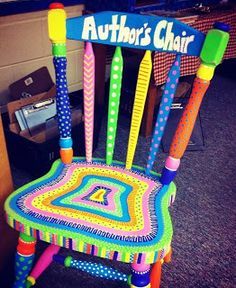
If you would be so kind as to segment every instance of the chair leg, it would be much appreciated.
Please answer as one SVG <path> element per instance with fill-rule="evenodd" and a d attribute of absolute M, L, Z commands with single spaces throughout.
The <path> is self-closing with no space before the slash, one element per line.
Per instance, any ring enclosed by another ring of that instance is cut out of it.
<path fill-rule="evenodd" d="M 166 263 L 170 263 L 171 261 L 172 253 L 172 249 L 171 246 L 169 251 L 164 258 L 164 262 Z"/>
<path fill-rule="evenodd" d="M 34 285 L 37 279 L 43 272 L 51 263 L 53 259 L 53 255 L 57 254 L 59 252 L 60 248 L 61 247 L 53 244 L 50 244 L 45 250 L 40 257 L 32 270 L 32 271 L 27 279 L 27 288 L 28 288 Z"/>
<path fill-rule="evenodd" d="M 131 288 L 138 288 L 140 287 L 145 288 L 150 288 L 150 265 L 148 264 L 132 264 L 131 284 Z"/>
<path fill-rule="evenodd" d="M 25 287 L 26 279 L 32 267 L 35 252 L 35 248 L 36 240 L 32 237 L 22 233 L 20 233 L 18 241 L 17 252 L 16 250 L 15 261 L 15 281 L 13 285 L 13 288 L 21 288 Z"/>
<path fill-rule="evenodd" d="M 167 263 L 171 262 L 172 250 L 171 246 L 169 251 L 164 258 L 153 264 L 151 271 L 151 288 L 159 288 L 160 286 L 161 278 L 161 274 L 162 266 L 163 262 Z"/>
<path fill-rule="evenodd" d="M 151 271 L 151 288 L 158 288 L 160 287 L 161 275 L 162 264 L 163 260 L 161 260 L 157 261 L 157 262 L 153 264 Z"/>

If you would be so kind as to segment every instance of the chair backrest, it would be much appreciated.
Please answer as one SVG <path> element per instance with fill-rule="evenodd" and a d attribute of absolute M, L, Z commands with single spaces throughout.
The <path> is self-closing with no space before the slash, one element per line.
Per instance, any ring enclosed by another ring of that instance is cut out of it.
<path fill-rule="evenodd" d="M 126 160 L 126 168 L 131 170 L 136 147 L 148 89 L 152 70 L 152 51 L 174 53 L 176 56 L 168 74 L 152 138 L 152 142 L 145 172 L 149 174 L 152 168 L 164 130 L 180 75 L 180 63 L 182 55 L 200 56 L 201 63 L 193 86 L 193 90 L 172 142 L 169 156 L 164 167 L 161 179 L 162 184 L 169 184 L 175 176 L 179 163 L 188 143 L 202 99 L 208 87 L 216 66 L 220 63 L 227 45 L 229 36 L 227 32 L 228 28 L 225 24 L 220 23 L 206 35 L 174 19 L 116 12 L 104 12 L 67 19 L 62 4 L 55 3 L 50 6 L 48 19 L 49 27 L 49 36 L 53 45 L 53 51 L 56 74 L 57 96 L 57 104 L 59 121 L 61 156 L 63 163 L 70 163 L 72 159 L 72 149 L 70 115 L 66 78 L 66 38 L 81 41 L 85 41 L 83 77 L 86 151 L 86 162 L 92 162 L 94 108 L 94 97 L 95 59 L 91 42 L 117 46 L 111 64 L 107 133 L 106 156 L 106 164 L 112 164 L 115 144 L 119 106 L 123 73 L 123 66 L 122 47 L 146 50 L 139 68 L 132 115 Z"/>

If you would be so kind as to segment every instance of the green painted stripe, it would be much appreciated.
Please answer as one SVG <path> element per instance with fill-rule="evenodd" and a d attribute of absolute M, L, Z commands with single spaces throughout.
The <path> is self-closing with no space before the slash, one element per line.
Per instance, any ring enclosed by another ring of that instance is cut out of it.
<path fill-rule="evenodd" d="M 110 78 L 109 100 L 108 115 L 107 132 L 106 155 L 106 164 L 109 165 L 112 163 L 113 159 L 114 149 L 116 136 L 118 116 L 120 99 L 121 91 L 122 78 L 123 66 L 123 59 L 121 49 L 120 47 L 116 47 L 116 49 L 112 60 Z"/>
<path fill-rule="evenodd" d="M 58 57 L 66 57 L 66 44 L 58 43 L 59 44 L 55 43 L 53 44 L 52 45 L 52 55 Z"/>

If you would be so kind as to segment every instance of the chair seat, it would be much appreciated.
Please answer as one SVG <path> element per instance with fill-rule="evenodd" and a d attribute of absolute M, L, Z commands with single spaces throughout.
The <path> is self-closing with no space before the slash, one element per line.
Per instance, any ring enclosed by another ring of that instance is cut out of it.
<path fill-rule="evenodd" d="M 106 165 L 103 159 L 95 159 L 93 163 L 86 163 L 84 158 L 74 158 L 72 163 L 68 165 L 63 164 L 60 160 L 55 161 L 50 171 L 44 176 L 24 186 L 12 193 L 5 204 L 6 218 L 9 225 L 19 231 L 50 243 L 81 252 L 106 258 L 131 263 L 153 263 L 165 256 L 169 249 L 172 236 L 172 226 L 168 207 L 174 200 L 176 188 L 172 182 L 169 187 L 160 185 L 158 173 L 152 172 L 148 177 L 144 173 L 144 169 L 134 165 L 130 171 L 124 168 L 125 164 L 114 160 L 113 165 Z"/>

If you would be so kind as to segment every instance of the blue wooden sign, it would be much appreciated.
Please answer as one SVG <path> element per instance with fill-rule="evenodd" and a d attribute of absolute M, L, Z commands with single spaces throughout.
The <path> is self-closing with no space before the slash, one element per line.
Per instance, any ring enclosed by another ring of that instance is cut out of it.
<path fill-rule="evenodd" d="M 206 35 L 181 22 L 171 18 L 159 17 L 134 14 L 115 12 L 102 12 L 89 15 L 67 19 L 67 38 L 76 40 L 93 42 L 118 46 L 143 49 L 148 50 L 168 52 L 197 56 L 200 54 L 202 44 Z"/>

